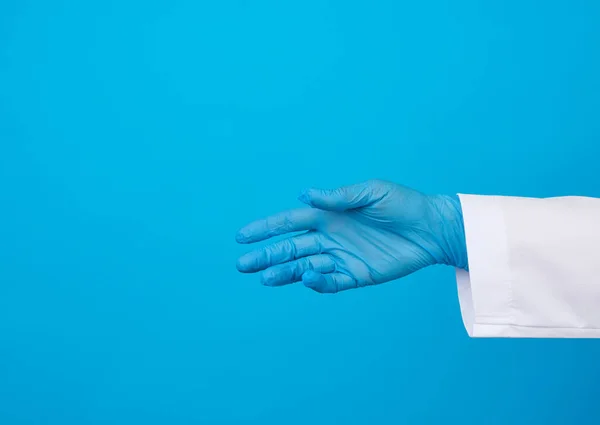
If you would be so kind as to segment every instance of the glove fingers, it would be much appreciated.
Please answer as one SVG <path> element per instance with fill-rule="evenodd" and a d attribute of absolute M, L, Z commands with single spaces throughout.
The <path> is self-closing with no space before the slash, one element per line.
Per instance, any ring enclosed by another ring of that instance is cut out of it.
<path fill-rule="evenodd" d="M 340 212 L 366 206 L 381 198 L 375 193 L 379 191 L 380 185 L 371 181 L 368 181 L 331 190 L 315 189 L 309 189 L 305 191 L 300 195 L 299 200 L 313 207 L 325 210 Z"/>
<path fill-rule="evenodd" d="M 247 253 L 240 257 L 237 262 L 237 268 L 240 272 L 247 273 L 252 273 L 260 271 L 272 266 L 323 252 L 319 234 L 315 232 L 309 232 L 285 239 L 256 250 Z"/>
<path fill-rule="evenodd" d="M 335 293 L 346 290 L 355 288 L 358 286 L 356 280 L 350 276 L 342 273 L 335 273 L 323 274 L 313 271 L 307 271 L 302 277 L 302 281 L 305 286 L 319 293 Z"/>
<path fill-rule="evenodd" d="M 320 213 L 312 209 L 305 208 L 286 211 L 282 213 L 268 217 L 264 219 L 257 220 L 245 226 L 239 230 L 236 236 L 237 243 L 252 243 L 264 240 L 276 236 L 292 232 L 311 230 L 315 230 L 318 224 Z"/>
<path fill-rule="evenodd" d="M 314 271 L 320 273 L 329 273 L 335 271 L 335 263 L 331 256 L 325 254 L 321 254 L 303 258 L 283 264 L 278 265 L 271 267 L 263 272 L 261 278 L 263 285 L 270 286 L 281 286 L 301 281 L 304 274 L 308 271 Z"/>

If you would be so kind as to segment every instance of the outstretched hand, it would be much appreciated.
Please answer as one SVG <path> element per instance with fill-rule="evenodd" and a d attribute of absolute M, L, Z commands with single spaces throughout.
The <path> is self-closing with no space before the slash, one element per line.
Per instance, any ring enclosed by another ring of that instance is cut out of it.
<path fill-rule="evenodd" d="M 262 272 L 261 281 L 266 286 L 280 286 L 302 281 L 305 286 L 322 293 L 332 293 L 398 279 L 430 265 L 444 264 L 467 269 L 467 257 L 461 207 L 457 197 L 438 195 L 427 195 L 404 186 L 381 180 L 372 180 L 332 190 L 309 189 L 298 198 L 310 207 L 291 210 L 250 223 L 238 231 L 236 239 L 239 243 L 250 244 L 288 233 L 302 232 L 247 253 L 237 260 L 237 269 L 244 273 Z"/>

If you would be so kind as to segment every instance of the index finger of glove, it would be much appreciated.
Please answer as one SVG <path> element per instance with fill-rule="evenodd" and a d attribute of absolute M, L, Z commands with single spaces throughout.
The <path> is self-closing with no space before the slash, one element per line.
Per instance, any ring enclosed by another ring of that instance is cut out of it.
<path fill-rule="evenodd" d="M 316 230 L 320 216 L 322 212 L 313 208 L 303 208 L 299 209 L 289 210 L 263 219 L 257 220 L 245 226 L 239 230 L 236 236 L 237 243 L 252 243 L 257 242 L 288 233 L 301 231 Z"/>

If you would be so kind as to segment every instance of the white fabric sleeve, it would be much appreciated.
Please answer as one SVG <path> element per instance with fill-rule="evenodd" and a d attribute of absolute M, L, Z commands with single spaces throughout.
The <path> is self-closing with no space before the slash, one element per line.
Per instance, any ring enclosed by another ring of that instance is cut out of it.
<path fill-rule="evenodd" d="M 469 271 L 457 270 L 459 301 L 464 324 L 470 337 L 572 338 L 600 338 L 600 199 L 583 197 L 527 198 L 459 194 L 463 212 L 469 267 Z"/>

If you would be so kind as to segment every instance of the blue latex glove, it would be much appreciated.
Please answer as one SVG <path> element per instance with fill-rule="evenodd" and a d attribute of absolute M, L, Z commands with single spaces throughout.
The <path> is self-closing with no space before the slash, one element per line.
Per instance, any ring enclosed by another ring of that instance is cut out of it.
<path fill-rule="evenodd" d="M 241 229 L 236 236 L 237 242 L 246 244 L 261 241 L 276 236 L 296 232 L 302 232 L 247 253 L 238 259 L 237 267 L 240 272 L 249 273 L 262 272 L 262 284 L 269 286 L 279 286 L 301 281 L 308 287 L 322 293 L 333 293 L 344 290 L 382 283 L 403 277 L 427 266 L 441 264 L 467 269 L 467 256 L 461 208 L 458 197 L 439 195 L 429 196 L 401 185 L 379 180 L 369 181 L 333 190 L 309 189 L 298 198 L 311 207 L 287 211 L 249 224 Z"/>

